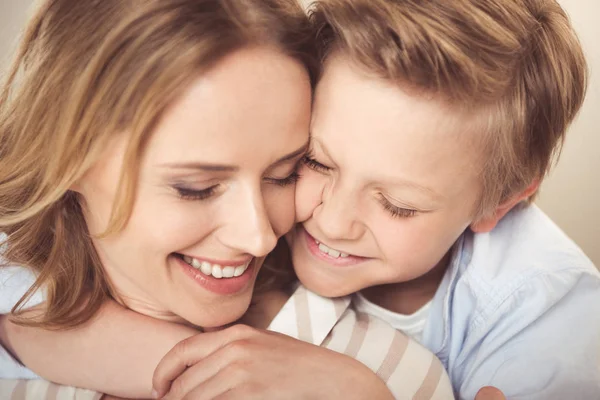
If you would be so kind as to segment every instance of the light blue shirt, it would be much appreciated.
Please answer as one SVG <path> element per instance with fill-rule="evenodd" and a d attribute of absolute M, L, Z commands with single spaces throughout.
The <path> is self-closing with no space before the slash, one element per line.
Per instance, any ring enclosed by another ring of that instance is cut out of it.
<path fill-rule="evenodd" d="M 471 400 L 481 387 L 491 385 L 500 388 L 509 399 L 541 399 L 545 400 L 600 399 L 600 274 L 593 264 L 573 242 L 536 206 L 525 206 L 510 212 L 491 233 L 477 234 L 467 231 L 456 245 L 450 266 L 433 300 L 429 316 L 423 332 L 422 343 L 438 356 L 448 371 L 457 397 Z"/>

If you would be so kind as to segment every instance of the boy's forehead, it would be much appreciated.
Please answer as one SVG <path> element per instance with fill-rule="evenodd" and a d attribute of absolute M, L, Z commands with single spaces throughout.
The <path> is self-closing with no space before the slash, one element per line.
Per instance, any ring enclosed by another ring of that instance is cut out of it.
<path fill-rule="evenodd" d="M 438 186 L 452 178 L 455 182 L 462 179 L 471 180 L 483 166 L 482 157 L 485 118 L 481 118 L 480 113 L 473 113 L 452 105 L 434 96 L 406 89 L 400 84 L 386 81 L 373 75 L 368 75 L 342 58 L 329 61 L 315 99 L 312 129 L 314 139 L 329 152 L 333 161 L 348 169 L 352 168 L 371 179 L 391 181 L 395 178 L 407 180 L 417 180 L 425 185 Z M 358 165 L 355 160 L 363 161 Z"/>
<path fill-rule="evenodd" d="M 414 141 L 429 145 L 442 144 L 447 139 L 453 142 L 461 142 L 462 146 L 475 147 L 480 151 L 484 134 L 488 127 L 488 112 L 482 108 L 465 107 L 447 100 L 441 96 L 422 91 L 399 82 L 393 82 L 376 76 L 345 57 L 338 55 L 330 57 L 325 64 L 324 75 L 317 88 L 313 113 L 313 125 L 315 129 L 324 124 L 333 124 L 337 126 L 347 123 L 355 128 L 362 128 L 374 134 L 382 133 L 402 141 L 405 135 L 412 134 Z"/>

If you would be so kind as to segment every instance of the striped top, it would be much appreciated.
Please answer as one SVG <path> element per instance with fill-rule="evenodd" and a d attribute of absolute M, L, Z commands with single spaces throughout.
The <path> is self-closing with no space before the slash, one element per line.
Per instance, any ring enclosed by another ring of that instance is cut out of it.
<path fill-rule="evenodd" d="M 101 400 L 102 394 L 93 391 L 58 385 L 42 380 L 30 380 L 22 379 L 20 380 L 0 380 L 0 399 L 7 400 Z"/>
<path fill-rule="evenodd" d="M 303 341 L 324 347 L 357 359 L 371 369 L 385 382 L 396 399 L 454 399 L 453 390 L 448 376 L 441 363 L 436 356 L 417 342 L 398 331 L 385 322 L 370 315 L 358 312 L 353 308 L 350 296 L 332 299 L 321 297 L 300 285 L 273 320 L 268 329 L 272 331 L 282 333 Z"/>

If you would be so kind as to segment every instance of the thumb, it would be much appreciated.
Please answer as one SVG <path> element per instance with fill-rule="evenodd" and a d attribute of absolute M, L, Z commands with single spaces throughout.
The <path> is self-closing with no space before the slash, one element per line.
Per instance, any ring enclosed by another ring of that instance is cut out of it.
<path fill-rule="evenodd" d="M 475 398 L 475 400 L 506 400 L 506 398 L 502 392 L 498 389 L 494 387 L 490 386 L 486 387 L 483 387 L 477 394 Z"/>

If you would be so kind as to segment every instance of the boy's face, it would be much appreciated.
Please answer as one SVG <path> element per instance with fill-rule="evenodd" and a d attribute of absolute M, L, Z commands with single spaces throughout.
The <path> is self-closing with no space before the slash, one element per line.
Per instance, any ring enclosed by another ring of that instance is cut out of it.
<path fill-rule="evenodd" d="M 295 269 L 302 282 L 313 291 L 326 296 L 341 296 L 375 285 L 404 282 L 420 277 L 438 265 L 461 234 L 473 221 L 474 212 L 482 189 L 479 174 L 483 164 L 475 119 L 430 98 L 407 93 L 395 85 L 366 74 L 341 56 L 334 56 L 326 63 L 324 75 L 317 89 L 312 124 L 312 154 L 302 172 L 296 195 L 297 218 L 301 223 L 288 235 Z"/>

